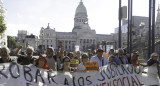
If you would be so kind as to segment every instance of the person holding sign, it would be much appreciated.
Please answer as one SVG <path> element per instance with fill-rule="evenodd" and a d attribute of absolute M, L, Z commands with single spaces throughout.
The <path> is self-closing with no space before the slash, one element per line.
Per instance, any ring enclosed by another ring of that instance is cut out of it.
<path fill-rule="evenodd" d="M 1 58 L 0 59 L 0 63 L 1 63 L 14 62 L 15 60 L 10 58 L 10 54 L 9 56 L 10 50 L 9 51 L 8 47 L 2 47 L 0 53 Z"/>
<path fill-rule="evenodd" d="M 62 64 L 63 62 L 62 66 L 63 65 L 61 69 L 57 70 L 63 72 L 70 72 L 70 58 L 67 56 L 66 55 L 63 59 Z"/>
<path fill-rule="evenodd" d="M 82 56 L 82 62 L 78 65 L 77 70 L 77 72 L 85 72 L 86 69 L 85 66 L 84 66 L 86 62 L 89 62 L 89 58 L 87 54 L 88 53 L 84 53 Z"/>
<path fill-rule="evenodd" d="M 47 57 L 43 54 L 44 55 L 41 54 L 38 59 L 35 60 L 35 66 L 37 66 L 39 68 L 47 69 L 48 70 L 49 69 L 48 64 L 46 58 Z"/>
<path fill-rule="evenodd" d="M 101 67 L 107 64 L 108 64 L 108 60 L 103 56 L 103 49 L 100 48 L 96 50 L 96 54 L 98 55 L 96 55 L 91 58 L 90 62 L 98 62 L 98 67 Z"/>

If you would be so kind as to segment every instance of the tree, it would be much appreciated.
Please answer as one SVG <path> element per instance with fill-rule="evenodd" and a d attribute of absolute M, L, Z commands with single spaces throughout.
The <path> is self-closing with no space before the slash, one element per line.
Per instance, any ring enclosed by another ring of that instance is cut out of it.
<path fill-rule="evenodd" d="M 7 29 L 6 24 L 4 24 L 4 17 L 2 16 L 3 12 L 2 7 L 0 10 L 0 15 L 1 13 L 0 18 L 0 35 L 2 35 L 6 29 L 6 27 Z"/>
<path fill-rule="evenodd" d="M 14 38 L 10 36 L 7 36 L 7 41 L 9 50 L 10 49 L 15 49 L 17 46 L 17 44 Z"/>

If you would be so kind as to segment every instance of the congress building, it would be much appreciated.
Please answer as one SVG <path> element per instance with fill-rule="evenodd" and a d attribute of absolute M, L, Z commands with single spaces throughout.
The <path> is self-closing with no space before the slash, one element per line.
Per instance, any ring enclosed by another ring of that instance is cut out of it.
<path fill-rule="evenodd" d="M 97 48 L 101 45 L 102 45 L 102 41 L 104 40 L 104 42 L 103 44 L 107 45 L 112 45 L 113 39 L 112 35 L 98 34 L 96 34 L 96 31 L 91 29 L 88 22 L 88 17 L 86 8 L 81 0 L 79 4 L 76 9 L 74 21 L 74 24 L 72 32 L 56 32 L 55 29 L 50 28 L 49 23 L 48 26 L 45 28 L 41 27 L 39 38 L 40 36 L 39 45 L 39 49 L 43 49 L 46 50 L 46 48 L 50 47 L 54 47 L 55 50 L 58 50 L 59 45 L 59 41 L 62 41 L 63 43 L 63 49 L 67 51 L 73 51 L 75 48 L 75 46 L 79 46 L 79 50 L 84 51 L 88 51 L 86 50 L 91 49 L 93 50 Z M 104 47 L 103 49 L 105 49 Z"/>

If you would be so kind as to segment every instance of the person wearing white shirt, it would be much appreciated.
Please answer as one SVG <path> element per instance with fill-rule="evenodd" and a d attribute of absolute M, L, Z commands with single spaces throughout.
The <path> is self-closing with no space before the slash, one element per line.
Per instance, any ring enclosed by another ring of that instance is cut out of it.
<path fill-rule="evenodd" d="M 91 62 L 98 62 L 98 66 L 101 67 L 108 64 L 108 60 L 103 56 L 103 50 L 99 48 L 99 49 L 96 50 L 96 54 L 98 55 L 93 56 L 90 61 Z"/>
<path fill-rule="evenodd" d="M 77 72 L 85 72 L 86 69 L 84 65 L 85 65 L 86 62 L 89 62 L 89 58 L 88 54 L 84 53 L 82 56 L 82 62 L 78 65 L 77 70 Z"/>

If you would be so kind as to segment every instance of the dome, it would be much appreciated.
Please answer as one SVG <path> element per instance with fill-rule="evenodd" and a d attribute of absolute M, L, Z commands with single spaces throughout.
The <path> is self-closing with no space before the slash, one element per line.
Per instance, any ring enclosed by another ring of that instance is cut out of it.
<path fill-rule="evenodd" d="M 84 6 L 82 1 L 81 1 L 76 9 L 76 11 L 75 15 L 80 15 L 78 14 L 83 15 L 87 16 L 87 11 L 85 6 Z"/>

